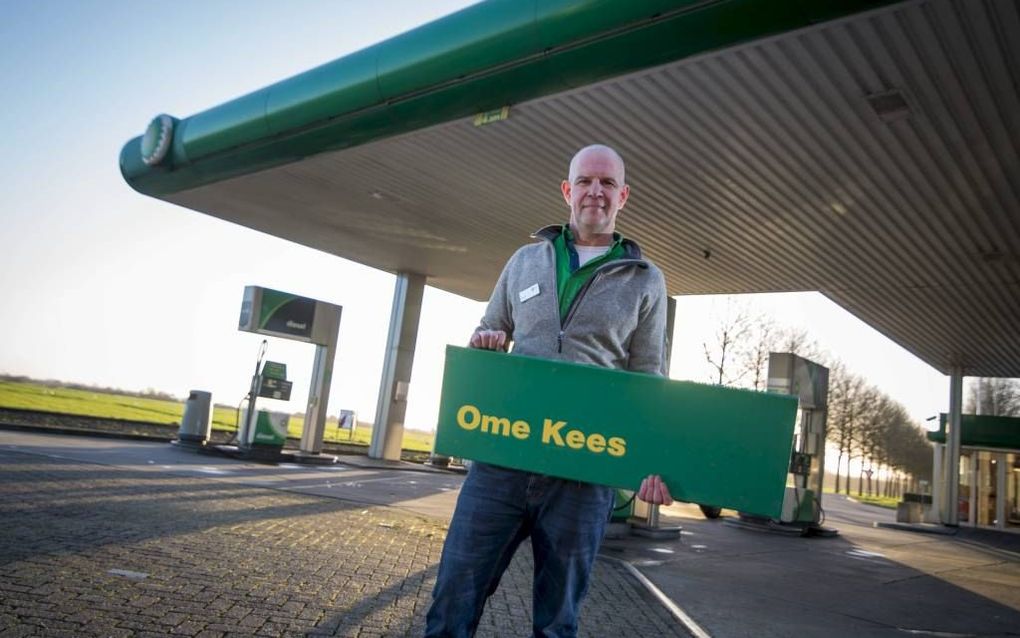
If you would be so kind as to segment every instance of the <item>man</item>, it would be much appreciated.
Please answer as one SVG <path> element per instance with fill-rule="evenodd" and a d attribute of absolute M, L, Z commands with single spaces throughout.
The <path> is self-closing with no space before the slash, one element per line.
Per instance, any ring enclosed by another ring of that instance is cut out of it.
<path fill-rule="evenodd" d="M 656 374 L 665 374 L 666 300 L 663 274 L 642 256 L 638 245 L 615 232 L 616 217 L 629 197 L 623 160 L 613 148 L 595 144 L 578 151 L 560 188 L 571 213 L 568 224 L 543 228 L 534 235 L 542 241 L 522 247 L 508 261 L 494 289 L 480 326 L 471 334 L 470 347 L 505 351 L 513 341 L 513 353 Z M 615 499 L 612 488 L 554 478 L 475 462 L 463 486 L 444 547 L 425 636 L 473 636 L 488 597 L 492 594 L 519 544 L 530 535 L 534 557 L 533 628 L 535 636 L 575 636 L 578 611 L 589 584 L 589 576 Z M 659 476 L 648 476 L 639 488 L 638 497 L 653 504 L 673 502 Z"/>

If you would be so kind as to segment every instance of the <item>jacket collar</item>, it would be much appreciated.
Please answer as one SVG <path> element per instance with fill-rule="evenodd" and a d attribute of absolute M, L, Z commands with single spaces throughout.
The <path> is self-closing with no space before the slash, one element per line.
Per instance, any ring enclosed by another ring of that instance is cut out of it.
<path fill-rule="evenodd" d="M 553 242 L 563 231 L 564 226 L 561 224 L 554 224 L 543 227 L 531 234 L 531 238 L 541 239 L 546 241 Z M 641 250 L 637 243 L 625 237 L 620 241 L 624 251 L 623 259 L 643 260 Z"/>

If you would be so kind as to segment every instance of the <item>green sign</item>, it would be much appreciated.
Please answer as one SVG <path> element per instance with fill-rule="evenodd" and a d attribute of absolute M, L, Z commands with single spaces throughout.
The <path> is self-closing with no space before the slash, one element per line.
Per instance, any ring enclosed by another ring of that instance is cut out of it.
<path fill-rule="evenodd" d="M 780 517 L 798 402 L 794 397 L 671 380 L 656 376 L 449 346 L 447 351 L 435 452 L 559 477 L 635 490 L 646 475 L 660 474 L 676 499 L 774 517 Z"/>
<path fill-rule="evenodd" d="M 312 327 L 315 311 L 315 300 L 279 291 L 268 289 L 263 289 L 259 329 L 287 335 L 308 338 L 312 333 Z"/>
<path fill-rule="evenodd" d="M 258 396 L 261 397 L 270 398 L 289 402 L 292 388 L 292 382 L 268 377 L 263 377 L 259 385 Z"/>
<path fill-rule="evenodd" d="M 281 381 L 286 380 L 286 364 L 267 360 L 264 362 L 261 375 L 265 378 L 281 380 Z"/>
<path fill-rule="evenodd" d="M 963 414 L 961 418 L 961 445 L 970 447 L 1012 449 L 1020 449 L 1020 417 L 1014 417 L 985 415 Z M 945 443 L 948 415 L 941 412 L 939 420 L 939 431 L 926 433 L 928 440 L 939 443 Z"/>
<path fill-rule="evenodd" d="M 477 114 L 474 119 L 474 126 L 480 126 L 506 120 L 509 114 L 509 106 L 505 106 L 501 108 Z"/>

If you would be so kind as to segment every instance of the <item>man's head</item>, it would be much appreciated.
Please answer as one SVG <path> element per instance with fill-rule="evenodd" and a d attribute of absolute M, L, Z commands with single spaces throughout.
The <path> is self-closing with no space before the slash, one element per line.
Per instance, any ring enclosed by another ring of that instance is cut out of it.
<path fill-rule="evenodd" d="M 590 145 L 577 152 L 570 163 L 568 178 L 560 184 L 563 196 L 571 211 L 570 224 L 579 243 L 608 243 L 615 229 L 616 214 L 625 204 L 629 195 L 629 188 L 625 182 L 625 171 L 623 159 L 614 149 L 603 145 Z"/>

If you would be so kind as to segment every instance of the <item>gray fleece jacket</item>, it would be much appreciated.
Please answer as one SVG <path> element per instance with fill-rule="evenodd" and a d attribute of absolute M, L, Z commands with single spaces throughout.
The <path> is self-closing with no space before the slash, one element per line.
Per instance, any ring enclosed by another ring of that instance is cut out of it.
<path fill-rule="evenodd" d="M 478 330 L 503 330 L 512 341 L 514 354 L 589 364 L 610 368 L 666 375 L 666 294 L 663 273 L 650 262 L 643 259 L 637 243 L 624 239 L 625 258 L 608 262 L 599 267 L 586 287 L 580 292 L 561 323 L 557 293 L 556 256 L 552 241 L 562 230 L 562 226 L 548 226 L 532 235 L 542 241 L 521 247 L 508 261 L 497 282 Z"/>

